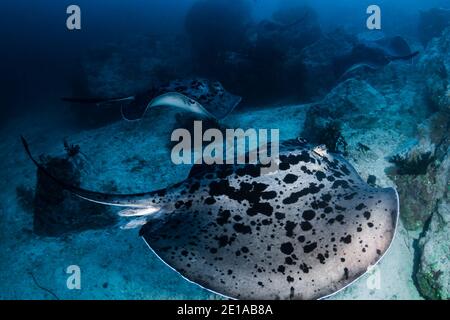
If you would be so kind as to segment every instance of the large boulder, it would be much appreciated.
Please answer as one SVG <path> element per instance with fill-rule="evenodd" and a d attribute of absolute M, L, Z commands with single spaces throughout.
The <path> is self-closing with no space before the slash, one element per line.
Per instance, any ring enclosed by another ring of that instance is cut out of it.
<path fill-rule="evenodd" d="M 381 119 L 380 114 L 386 114 L 388 108 L 384 96 L 371 86 L 367 82 L 353 79 L 349 79 L 338 85 L 321 101 L 311 106 L 308 111 L 303 134 L 304 137 L 313 142 L 318 142 L 318 134 L 321 134 L 321 128 L 326 127 L 328 123 L 335 121 L 341 122 L 346 130 L 356 129 L 356 130 L 373 128 L 377 126 Z"/>

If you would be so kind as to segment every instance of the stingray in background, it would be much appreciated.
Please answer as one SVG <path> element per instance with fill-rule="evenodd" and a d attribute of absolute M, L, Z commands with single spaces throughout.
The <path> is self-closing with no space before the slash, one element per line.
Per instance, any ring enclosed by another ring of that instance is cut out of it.
<path fill-rule="evenodd" d="M 346 55 L 339 57 L 334 60 L 334 68 L 335 74 L 339 79 L 359 68 L 367 68 L 375 70 L 383 67 L 393 61 L 403 60 L 404 61 L 412 61 L 412 59 L 420 53 L 417 51 L 413 52 L 407 42 L 401 36 L 397 36 L 393 37 L 383 37 L 373 40 L 360 37 L 357 43 L 353 48 L 351 52 Z"/>
<path fill-rule="evenodd" d="M 70 190 L 83 199 L 103 204 L 124 207 L 119 215 L 134 218 L 132 225 L 143 225 L 140 234 L 153 252 L 170 267 L 187 279 L 207 289 L 230 298 L 243 299 L 315 299 L 327 297 L 339 291 L 367 272 L 368 268 L 378 262 L 388 249 L 394 237 L 399 213 L 398 193 L 392 188 L 379 189 L 367 185 L 348 162 L 339 155 L 330 153 L 319 147 L 313 148 L 302 141 L 294 140 L 280 144 L 279 169 L 269 174 L 261 174 L 261 166 L 257 164 L 235 165 L 197 165 L 193 167 L 188 178 L 177 184 L 159 191 L 126 195 L 116 195 L 93 192 L 67 185 L 52 177 L 62 187 Z M 40 171 L 47 172 L 31 155 L 26 141 L 22 138 L 25 149 Z"/>
<path fill-rule="evenodd" d="M 199 115 L 203 117 L 219 120 L 228 115 L 241 101 L 241 97 L 231 94 L 224 89 L 220 82 L 200 78 L 196 79 L 175 80 L 167 84 L 151 90 L 131 96 L 114 98 L 63 98 L 63 101 L 86 104 L 107 105 L 120 105 L 123 118 L 130 121 L 142 119 L 148 109 L 161 106 L 169 106 L 182 109 Z"/>

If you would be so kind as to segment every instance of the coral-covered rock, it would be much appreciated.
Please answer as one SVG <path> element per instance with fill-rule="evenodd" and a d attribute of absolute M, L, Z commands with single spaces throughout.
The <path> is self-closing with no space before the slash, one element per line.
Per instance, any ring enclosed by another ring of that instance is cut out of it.
<path fill-rule="evenodd" d="M 443 33 L 441 37 L 435 38 L 430 42 L 420 61 L 420 66 L 423 72 L 430 99 L 435 106 L 440 110 L 450 112 L 450 51 L 450 28 L 447 28 Z"/>
<path fill-rule="evenodd" d="M 307 113 L 303 135 L 304 137 L 313 142 L 317 142 L 321 139 L 316 135 L 320 132 L 319 128 L 325 128 L 327 124 L 333 121 L 340 121 L 344 124 L 344 128 L 365 129 L 376 127 L 380 119 L 380 113 L 386 113 L 387 106 L 384 97 L 375 89 L 366 82 L 352 79 L 350 79 L 336 86 L 322 101 L 311 106 Z"/>
<path fill-rule="evenodd" d="M 419 37 L 423 45 L 426 45 L 432 38 L 440 36 L 446 27 L 450 26 L 450 10 L 442 8 L 433 8 L 426 11 L 420 11 L 419 22 Z"/>
<path fill-rule="evenodd" d="M 301 53 L 301 57 L 306 70 L 307 78 L 307 90 L 310 95 L 322 95 L 330 89 L 335 83 L 337 79 L 334 70 L 334 61 L 336 57 L 345 55 L 350 53 L 357 41 L 356 37 L 348 34 L 340 30 L 336 30 L 325 35 L 317 41 L 303 49 Z"/>
<path fill-rule="evenodd" d="M 448 186 L 450 179 L 449 141 L 448 132 L 449 120 L 444 113 L 436 113 L 418 126 L 418 139 L 415 145 L 410 148 L 401 158 L 409 162 L 409 166 L 426 166 L 422 168 L 408 169 L 412 172 L 402 171 L 400 167 L 388 173 L 396 184 L 400 198 L 401 218 L 406 228 L 410 230 L 415 230 L 423 227 L 428 219 L 431 217 L 441 199 L 445 198 L 448 192 Z M 427 154 L 430 155 L 430 161 L 425 162 L 417 160 Z"/>
<path fill-rule="evenodd" d="M 156 87 L 163 83 L 183 76 L 191 64 L 185 62 L 188 57 L 188 46 L 182 38 L 176 37 L 154 37 L 136 36 L 124 42 L 114 43 L 91 51 L 85 58 L 83 62 L 83 67 L 87 80 L 87 88 L 91 95 L 102 97 L 117 97 L 131 95 Z"/>
<path fill-rule="evenodd" d="M 441 201 L 430 222 L 430 224 L 425 236 L 419 242 L 421 256 L 419 268 L 416 277 L 419 290 L 426 298 L 447 300 L 450 299 L 450 270 L 449 266 L 450 256 L 450 203 L 448 199 Z"/>

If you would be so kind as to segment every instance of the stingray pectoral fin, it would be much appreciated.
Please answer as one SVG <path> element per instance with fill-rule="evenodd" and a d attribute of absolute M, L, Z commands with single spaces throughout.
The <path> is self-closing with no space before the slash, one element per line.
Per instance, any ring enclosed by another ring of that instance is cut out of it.
<path fill-rule="evenodd" d="M 194 100 L 182 94 L 174 92 L 169 92 L 156 97 L 149 103 L 145 106 L 145 104 L 138 103 L 122 106 L 122 116 L 127 120 L 132 121 L 141 119 L 150 108 L 161 107 L 161 106 L 170 107 L 181 109 L 185 111 L 197 114 L 205 118 L 216 119 L 216 117 L 204 108 L 201 104 Z"/>
<path fill-rule="evenodd" d="M 154 210 L 158 207 L 154 204 L 150 205 L 151 201 L 157 198 L 162 191 L 155 191 L 143 193 L 129 194 L 111 194 L 92 191 L 74 186 L 62 181 L 54 176 L 42 165 L 33 157 L 30 151 L 28 143 L 22 135 L 21 140 L 25 150 L 31 161 L 35 164 L 37 168 L 62 188 L 71 192 L 81 198 L 93 202 L 106 205 L 126 207 L 146 209 L 147 210 Z"/>

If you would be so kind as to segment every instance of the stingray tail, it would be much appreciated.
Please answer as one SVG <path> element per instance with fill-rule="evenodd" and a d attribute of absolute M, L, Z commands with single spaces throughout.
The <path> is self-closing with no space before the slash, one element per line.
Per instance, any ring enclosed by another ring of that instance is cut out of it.
<path fill-rule="evenodd" d="M 161 190 L 143 193 L 129 194 L 111 194 L 92 191 L 77 187 L 69 184 L 55 177 L 41 164 L 32 156 L 28 143 L 22 135 L 21 140 L 24 148 L 28 156 L 38 169 L 59 186 L 63 189 L 69 191 L 80 198 L 92 202 L 105 205 L 123 207 L 127 208 L 118 213 L 119 216 L 135 219 L 126 224 L 123 228 L 126 229 L 137 227 L 143 224 L 147 221 L 147 217 L 152 215 L 161 210 L 161 206 L 157 203 L 161 203 L 161 199 L 165 193 L 165 190 Z"/>
<path fill-rule="evenodd" d="M 75 103 L 82 104 L 94 104 L 98 105 L 109 104 L 117 103 L 127 101 L 131 101 L 135 99 L 135 96 L 128 96 L 124 97 L 108 98 L 86 97 L 65 97 L 61 98 L 62 101 Z"/>

